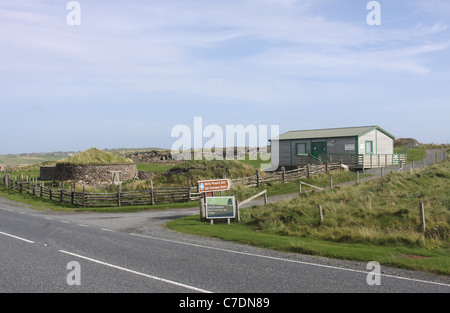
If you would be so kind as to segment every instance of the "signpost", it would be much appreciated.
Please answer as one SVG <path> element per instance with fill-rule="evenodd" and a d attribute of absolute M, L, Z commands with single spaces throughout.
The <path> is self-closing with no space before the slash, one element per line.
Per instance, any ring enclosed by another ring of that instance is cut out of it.
<path fill-rule="evenodd" d="M 210 180 L 198 181 L 197 184 L 198 192 L 203 195 L 200 201 L 200 215 L 202 220 L 206 219 L 210 219 L 212 225 L 213 223 L 213 219 L 227 218 L 230 224 L 230 218 L 234 218 L 236 210 L 235 200 L 234 196 L 224 197 L 214 197 L 214 193 L 218 191 L 225 191 L 230 189 L 231 184 L 229 179 L 217 179 L 215 180 Z"/>
<path fill-rule="evenodd" d="M 218 191 L 222 191 L 229 190 L 231 185 L 230 180 L 228 179 L 220 179 L 218 180 L 212 180 L 198 181 L 198 192 L 202 193 Z"/>
<path fill-rule="evenodd" d="M 213 219 L 228 219 L 228 224 L 230 221 L 230 219 L 235 218 L 236 210 L 236 202 L 234 196 L 227 196 L 223 197 L 206 197 L 206 218 L 211 220 L 211 223 L 213 223 Z"/>

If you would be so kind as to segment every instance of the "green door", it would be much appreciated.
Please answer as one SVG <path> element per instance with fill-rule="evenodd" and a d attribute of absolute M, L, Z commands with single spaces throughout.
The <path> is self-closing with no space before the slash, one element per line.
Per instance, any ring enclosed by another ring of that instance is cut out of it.
<path fill-rule="evenodd" d="M 327 143 L 325 142 L 312 142 L 311 145 L 311 155 L 318 157 L 323 154 L 327 154 Z"/>

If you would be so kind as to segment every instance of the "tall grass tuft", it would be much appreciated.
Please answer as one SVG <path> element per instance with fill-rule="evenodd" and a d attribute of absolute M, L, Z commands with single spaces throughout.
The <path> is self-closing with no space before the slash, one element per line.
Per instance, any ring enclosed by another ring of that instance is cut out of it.
<path fill-rule="evenodd" d="M 291 236 L 306 236 L 329 241 L 349 243 L 367 243 L 375 245 L 398 245 L 416 247 L 433 247 L 450 248 L 450 175 L 450 163 L 446 162 L 435 166 L 409 173 L 391 173 L 382 178 L 357 185 L 318 193 L 313 193 L 287 201 L 246 210 L 240 215 L 243 222 L 256 226 L 260 231 Z M 418 207 L 419 202 L 423 202 L 426 209 L 426 221 L 427 229 L 424 235 L 420 230 L 420 217 Z M 317 207 L 320 203 L 324 212 L 324 224 L 319 226 Z"/>

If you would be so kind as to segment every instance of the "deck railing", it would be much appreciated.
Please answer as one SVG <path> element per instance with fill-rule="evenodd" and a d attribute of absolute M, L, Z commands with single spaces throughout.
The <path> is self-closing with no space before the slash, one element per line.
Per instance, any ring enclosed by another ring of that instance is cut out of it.
<path fill-rule="evenodd" d="M 319 157 L 326 162 L 341 162 L 344 164 L 353 168 L 374 168 L 392 166 L 396 165 L 405 164 L 407 160 L 407 154 L 326 154 Z"/>
<path fill-rule="evenodd" d="M 298 166 L 304 166 L 307 164 L 317 164 L 318 161 L 323 164 L 326 163 L 334 163 L 339 162 L 352 168 L 374 168 L 391 166 L 396 165 L 405 164 L 407 159 L 405 154 L 324 154 L 314 159 L 311 155 L 304 154 L 306 155 L 299 155 L 297 159 L 298 163 Z"/>

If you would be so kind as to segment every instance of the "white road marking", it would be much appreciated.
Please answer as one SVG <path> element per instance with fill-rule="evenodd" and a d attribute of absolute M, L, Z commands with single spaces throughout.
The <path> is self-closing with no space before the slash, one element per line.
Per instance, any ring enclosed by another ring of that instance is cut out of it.
<path fill-rule="evenodd" d="M 163 282 L 177 286 L 203 293 L 210 293 L 212 292 L 206 290 L 187 285 L 173 281 L 150 275 L 132 270 L 111 264 L 90 258 L 69 252 L 62 250 L 58 250 L 62 253 L 69 255 L 89 261 L 95 263 L 116 269 L 137 275 L 147 278 Z"/>
<path fill-rule="evenodd" d="M 319 264 L 301 261 L 295 260 L 285 259 L 276 257 L 260 255 L 256 254 L 225 249 L 213 247 L 206 246 L 197 244 L 187 243 L 171 240 L 131 233 L 130 235 L 140 237 L 156 240 L 191 246 L 208 249 L 225 252 L 256 257 L 274 260 L 306 265 L 331 269 L 352 272 L 365 274 L 366 275 L 370 273 L 370 272 L 339 267 Z M 416 282 L 450 287 L 450 284 L 421 280 L 392 275 L 384 274 L 380 274 L 380 276 L 385 277 Z"/>
<path fill-rule="evenodd" d="M 109 229 L 103 228 L 101 228 L 101 230 L 109 232 L 114 232 L 114 231 Z"/>
<path fill-rule="evenodd" d="M 20 237 L 9 234 L 8 233 L 0 232 L 0 234 L 13 238 L 26 242 L 32 244 L 34 244 L 34 242 Z"/>
<path fill-rule="evenodd" d="M 244 252 L 236 251 L 190 243 L 186 243 L 173 240 L 159 238 L 137 234 L 130 233 L 130 235 L 149 239 L 162 241 L 191 246 L 219 251 L 250 256 L 281 261 L 300 264 L 331 269 L 359 273 L 367 275 L 369 272 L 358 270 L 344 268 L 313 263 L 295 260 L 292 260 L 275 257 L 267 256 Z M 380 276 L 409 281 L 450 287 L 450 284 L 422 280 L 398 276 L 386 274 L 380 274 Z M 125 269 L 122 269 L 132 273 L 163 281 L 167 281 L 163 279 Z M 0 232 L 1 234 L 30 243 L 35 243 L 29 240 L 5 233 Z M 168 282 L 180 285 L 187 286 L 186 288 L 196 288 L 174 282 L 168 281 Z M 61 220 L 61 223 L 70 224 L 70 222 Z M 102 228 L 102 230 L 112 232 L 114 231 Z M 1 208 L 3 210 L 13 212 L 12 210 Z M 88 260 L 99 263 L 101 262 L 90 259 Z M 79 224 L 79 226 L 88 227 L 87 225 Z M 121 269 L 120 268 L 110 264 L 109 266 Z M 70 253 L 59 250 L 62 252 L 69 254 Z M 88 259 L 79 255 L 78 257 Z M 107 262 L 103 264 L 108 266 Z M 197 288 L 193 290 L 202 290 Z M 200 291 L 203 292 L 210 293 L 207 291 Z"/>

